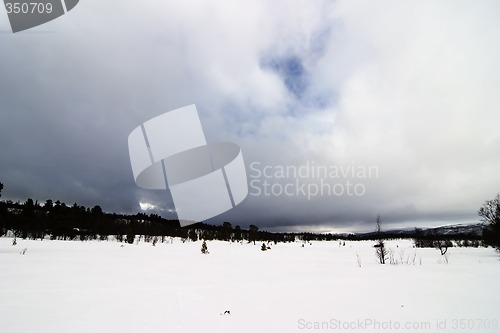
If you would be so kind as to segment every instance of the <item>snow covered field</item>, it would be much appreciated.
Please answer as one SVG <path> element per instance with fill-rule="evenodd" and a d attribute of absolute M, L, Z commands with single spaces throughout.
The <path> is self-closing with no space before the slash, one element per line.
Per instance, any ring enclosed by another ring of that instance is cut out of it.
<path fill-rule="evenodd" d="M 178 239 L 152 247 L 152 243 L 127 244 L 115 242 L 43 241 L 19 240 L 15 247 L 10 238 L 0 238 L 0 332 L 229 332 L 371 332 L 375 331 L 478 332 L 498 332 L 500 317 L 500 255 L 490 248 L 449 248 L 448 263 L 436 249 L 414 249 L 411 241 L 390 241 L 387 246 L 392 249 L 396 260 L 405 262 L 399 265 L 377 264 L 372 242 L 349 242 L 339 247 L 339 242 L 314 242 L 303 247 L 300 242 L 274 245 L 270 251 L 262 252 L 259 245 L 208 241 L 209 256 L 200 254 L 201 242 L 183 243 Z M 228 309 L 231 315 L 222 315 Z M 26 254 L 19 254 L 26 247 Z"/>

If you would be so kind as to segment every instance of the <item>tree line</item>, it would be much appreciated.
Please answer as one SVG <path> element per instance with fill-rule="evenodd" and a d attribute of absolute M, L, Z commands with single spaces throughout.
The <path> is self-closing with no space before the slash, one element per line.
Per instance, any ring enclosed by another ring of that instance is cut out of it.
<path fill-rule="evenodd" d="M 485 224 L 483 232 L 479 234 L 465 233 L 439 234 L 433 229 L 417 229 L 403 233 L 395 232 L 382 232 L 378 229 L 375 233 L 356 234 L 310 233 L 312 232 L 276 233 L 261 230 L 254 224 L 245 229 L 226 221 L 219 225 L 210 225 L 202 223 L 197 223 L 185 227 L 181 227 L 178 220 L 168 220 L 156 214 L 137 213 L 129 215 L 103 212 L 100 206 L 89 207 L 81 206 L 76 203 L 70 206 L 58 201 L 47 200 L 42 204 L 30 198 L 23 203 L 8 201 L 0 201 L 0 237 L 11 231 L 15 237 L 26 239 L 91 240 L 97 239 L 107 240 L 109 236 L 113 236 L 119 241 L 125 241 L 132 242 L 136 235 L 143 237 L 147 242 L 157 238 L 164 241 L 165 237 L 179 237 L 184 240 L 196 241 L 200 239 L 209 240 L 260 242 L 293 242 L 297 240 L 304 241 L 362 240 L 406 238 L 415 240 L 417 246 L 427 247 L 439 241 L 449 241 L 454 240 L 465 246 L 473 246 L 479 243 L 500 248 L 500 195 L 494 199 L 487 201 L 480 209 L 478 213 Z M 4 184 L 0 183 L 0 197 Z"/>

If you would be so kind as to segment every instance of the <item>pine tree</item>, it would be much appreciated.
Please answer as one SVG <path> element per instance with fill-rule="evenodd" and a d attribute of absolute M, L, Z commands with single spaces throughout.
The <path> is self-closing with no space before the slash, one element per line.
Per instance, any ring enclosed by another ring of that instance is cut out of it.
<path fill-rule="evenodd" d="M 126 242 L 130 244 L 133 244 L 135 238 L 135 234 L 132 228 L 133 227 L 129 227 L 127 231 L 126 238 Z"/>
<path fill-rule="evenodd" d="M 385 247 L 385 243 L 383 237 L 381 226 L 381 219 L 380 214 L 378 217 L 377 215 L 376 227 L 376 231 L 378 238 L 377 244 L 375 245 L 376 249 L 376 255 L 379 260 L 380 264 L 385 264 L 386 258 L 388 254 L 388 250 Z"/>
<path fill-rule="evenodd" d="M 188 233 L 188 236 L 191 241 L 196 242 L 198 240 L 198 236 L 196 230 L 194 229 L 190 229 Z"/>
<path fill-rule="evenodd" d="M 209 254 L 208 248 L 205 240 L 204 239 L 202 245 L 201 249 L 201 253 L 204 254 Z"/>
<path fill-rule="evenodd" d="M 251 242 L 255 245 L 255 241 L 257 240 L 258 234 L 258 227 L 254 225 L 250 225 L 249 228 L 248 237 L 248 241 Z"/>

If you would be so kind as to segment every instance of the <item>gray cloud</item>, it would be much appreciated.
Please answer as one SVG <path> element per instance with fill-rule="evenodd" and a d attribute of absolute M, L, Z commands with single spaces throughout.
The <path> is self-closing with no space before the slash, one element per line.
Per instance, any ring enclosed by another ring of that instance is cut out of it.
<path fill-rule="evenodd" d="M 168 193 L 138 189 L 133 180 L 127 149 L 127 135 L 142 122 L 174 108 L 196 103 L 208 141 L 232 141 L 241 145 L 249 174 L 252 161 L 271 166 L 300 166 L 310 161 L 324 166 L 375 165 L 379 171 L 377 178 L 355 180 L 367 187 L 364 196 L 315 196 L 309 200 L 301 196 L 249 196 L 239 207 L 209 221 L 215 224 L 225 220 L 244 226 L 252 223 L 274 230 L 291 230 L 295 226 L 313 230 L 353 230 L 370 229 L 376 215 L 381 214 L 387 224 L 412 226 L 477 221 L 476 211 L 481 203 L 499 191 L 500 139 L 499 124 L 500 52 L 498 3 L 467 4 L 452 1 L 407 3 L 393 2 L 266 1 L 238 2 L 223 1 L 178 3 L 168 1 L 130 2 L 85 0 L 62 18 L 24 32 L 10 35 L 7 15 L 0 15 L 0 141 L 0 179 L 5 185 L 3 198 L 17 200 L 50 198 L 92 206 L 99 203 L 106 211 L 137 212 L 141 201 L 157 206 L 153 211 L 169 218 L 176 217 Z M 325 179 L 333 185 L 346 179 Z M 308 184 L 320 181 L 312 178 L 300 180 Z M 273 179 L 282 185 L 291 179 Z"/>

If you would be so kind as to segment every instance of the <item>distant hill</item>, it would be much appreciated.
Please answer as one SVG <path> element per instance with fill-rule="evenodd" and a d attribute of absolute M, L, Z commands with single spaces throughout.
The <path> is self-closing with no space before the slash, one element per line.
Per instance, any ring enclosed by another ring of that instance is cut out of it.
<path fill-rule="evenodd" d="M 446 238 L 481 238 L 483 234 L 484 225 L 480 223 L 475 224 L 463 224 L 449 225 L 432 228 L 408 228 L 394 229 L 383 231 L 382 234 L 387 238 L 411 238 L 417 236 L 417 232 L 421 236 L 427 237 L 434 236 L 443 236 Z M 377 238 L 378 234 L 375 232 L 371 232 L 367 233 L 354 233 L 355 236 L 360 239 L 370 239 Z"/>

